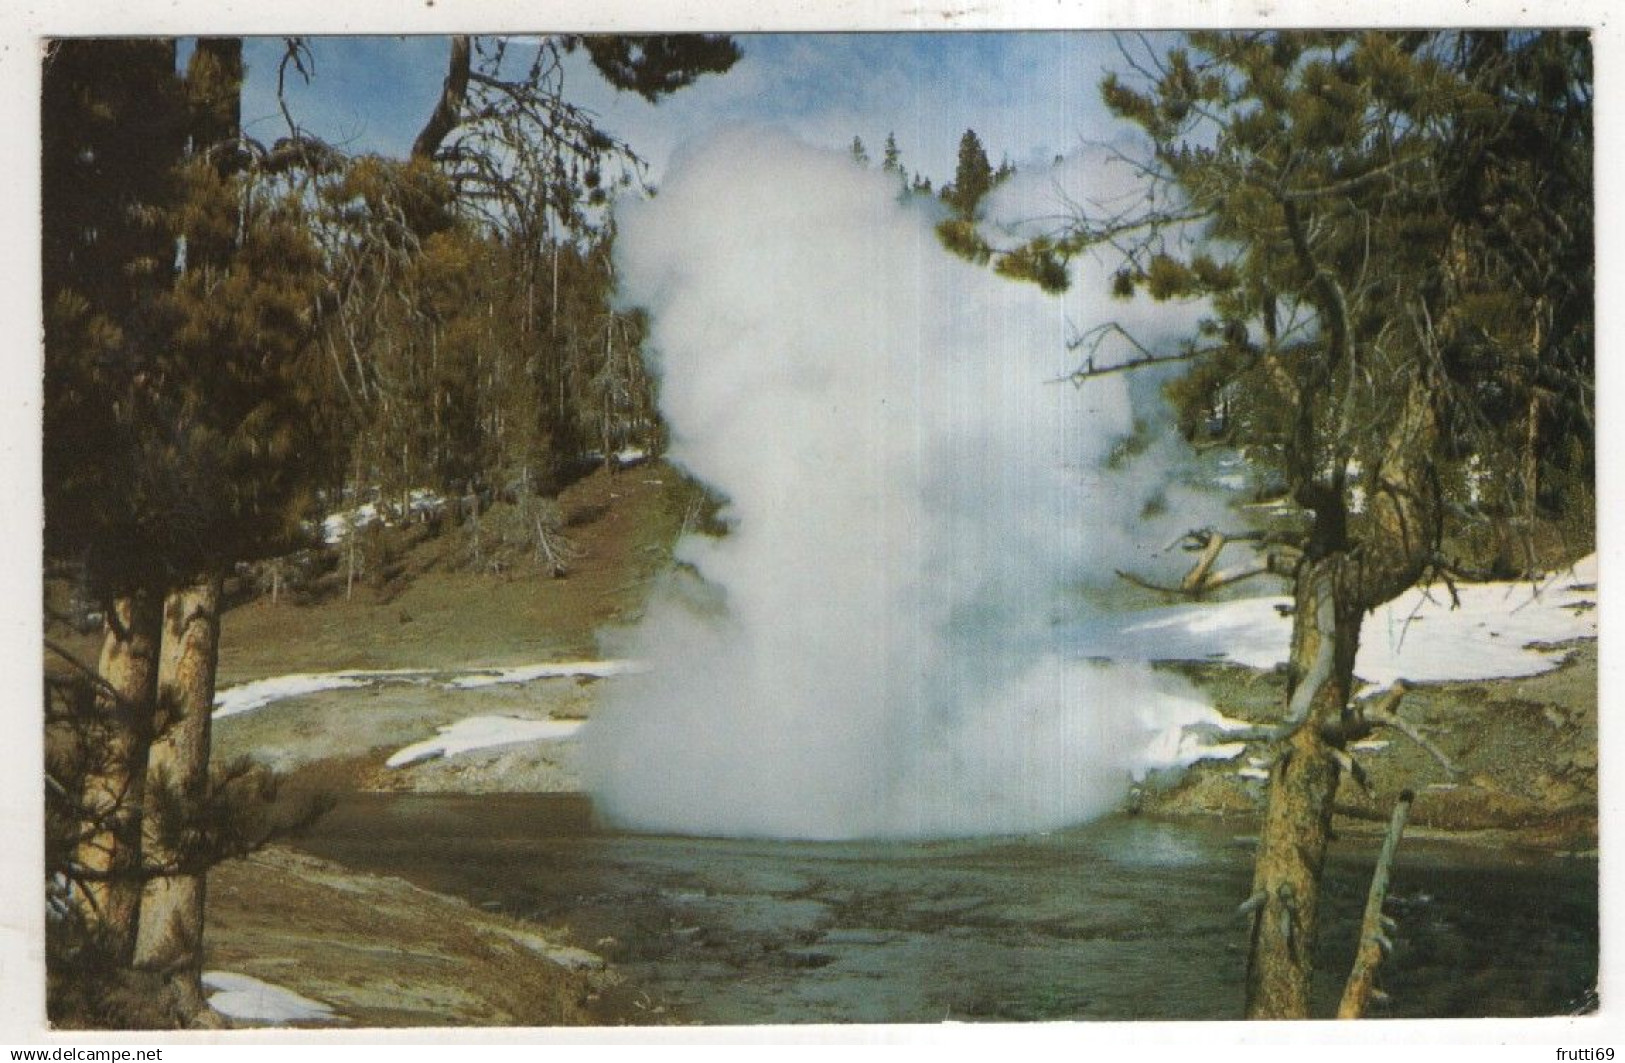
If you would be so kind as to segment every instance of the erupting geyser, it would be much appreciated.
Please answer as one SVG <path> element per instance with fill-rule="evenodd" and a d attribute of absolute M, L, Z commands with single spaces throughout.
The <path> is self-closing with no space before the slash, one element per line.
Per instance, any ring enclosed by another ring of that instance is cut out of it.
<path fill-rule="evenodd" d="M 1112 461 L 1135 421 L 1124 376 L 1097 379 L 1083 390 L 1053 382 L 1075 367 L 1068 325 L 1105 287 L 1087 279 L 1068 303 L 948 255 L 933 232 L 940 206 L 900 199 L 895 178 L 776 135 L 753 130 L 719 137 L 676 162 L 658 198 L 621 211 L 618 262 L 623 300 L 651 314 L 650 354 L 671 436 L 670 459 L 725 497 L 725 537 L 688 536 L 678 547 L 683 563 L 620 648 L 649 664 L 646 674 L 621 680 L 585 733 L 589 778 L 600 814 L 625 827 L 694 833 L 816 838 L 958 835 L 1054 828 L 1099 815 L 1119 801 L 1152 736 L 1202 711 L 1194 694 L 1143 667 L 1085 661 L 1077 647 L 1058 648 L 1053 626 L 1080 616 L 1080 592 L 1144 555 L 1150 536 L 1137 525 L 1146 502 L 1166 489 L 1166 471 Z"/>

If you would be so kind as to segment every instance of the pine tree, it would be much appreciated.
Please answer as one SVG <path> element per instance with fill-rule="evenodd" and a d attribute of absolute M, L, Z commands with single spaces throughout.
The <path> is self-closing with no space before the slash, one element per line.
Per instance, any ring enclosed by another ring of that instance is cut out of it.
<path fill-rule="evenodd" d="M 310 508 L 319 448 L 319 400 L 308 382 L 313 316 L 324 277 L 296 195 L 243 172 L 239 149 L 242 42 L 235 38 L 202 38 L 194 49 L 185 77 L 190 153 L 180 169 L 184 192 L 173 222 L 185 259 L 164 305 L 171 335 L 164 365 L 168 444 L 155 471 L 168 482 L 168 585 L 144 835 L 145 863 L 152 880 L 146 885 L 135 964 L 166 976 L 184 1016 L 204 1012 L 201 982 L 204 885 L 209 858 L 205 825 L 210 796 L 209 754 L 223 578 L 233 565 L 287 552 L 300 538 L 300 522 Z"/>
<path fill-rule="evenodd" d="M 973 220 L 983 199 L 994 184 L 994 173 L 983 145 L 975 132 L 967 129 L 960 141 L 957 164 L 953 183 L 942 190 L 942 197 L 959 217 L 965 220 Z"/>
<path fill-rule="evenodd" d="M 1291 573 L 1295 598 L 1287 691 L 1257 852 L 1246 986 L 1249 1018 L 1306 1017 L 1332 806 L 1350 743 L 1371 729 L 1352 693 L 1363 616 L 1433 572 L 1450 572 L 1442 547 L 1446 528 L 1466 511 L 1443 472 L 1465 454 L 1496 452 L 1541 426 L 1532 400 L 1577 412 L 1564 431 L 1579 442 L 1591 394 L 1590 271 L 1590 44 L 1578 34 L 1324 33 L 1193 33 L 1132 82 L 1112 74 L 1101 86 L 1107 106 L 1145 133 L 1152 153 L 1143 170 L 1153 187 L 1142 212 L 1078 220 L 1069 234 L 1033 244 L 998 264 L 1017 276 L 1052 273 L 1083 248 L 1110 246 L 1125 256 L 1115 293 L 1208 298 L 1213 314 L 1181 347 L 1141 353 L 1125 364 L 1084 364 L 1077 380 L 1142 365 L 1189 362 L 1194 370 L 1172 393 L 1189 411 L 1222 401 L 1239 409 L 1235 436 L 1257 460 L 1273 460 L 1309 519 L 1308 533 L 1255 570 Z M 1518 462 L 1491 473 L 1516 481 Z M 1538 386 L 1526 366 L 1545 366 Z"/>
<path fill-rule="evenodd" d="M 61 721 L 56 745 L 77 749 L 72 796 L 84 838 L 64 873 L 83 902 L 79 919 L 111 972 L 137 965 L 164 977 L 178 1022 L 201 1012 L 202 877 L 211 849 L 202 821 L 210 798 L 208 759 L 221 579 L 232 564 L 286 551 L 308 506 L 318 419 L 305 361 L 323 275 L 298 192 L 241 172 L 238 111 L 242 43 L 234 39 L 204 39 L 196 46 L 185 80 L 176 76 L 174 42 L 67 41 L 53 47 L 46 66 L 47 160 L 47 447 L 48 550 L 59 556 L 88 555 L 89 578 L 106 601 L 107 629 L 89 718 Z M 49 188 L 58 168 L 88 167 L 81 185 Z"/>
<path fill-rule="evenodd" d="M 141 887 L 141 818 L 157 681 L 167 533 L 157 515 L 158 485 L 145 458 L 162 448 L 161 401 L 165 336 L 159 304 L 172 276 L 173 244 L 162 220 L 177 198 L 174 167 L 180 155 L 185 121 L 172 41 L 53 41 L 45 56 L 42 87 L 43 277 L 46 328 L 44 446 L 46 550 L 51 556 L 84 559 L 87 582 L 102 605 L 105 635 L 91 695 L 49 722 L 58 756 L 51 767 L 73 776 L 54 780 L 78 836 L 64 857 L 75 916 L 65 929 L 84 934 L 55 953 L 124 967 L 134 954 Z"/>

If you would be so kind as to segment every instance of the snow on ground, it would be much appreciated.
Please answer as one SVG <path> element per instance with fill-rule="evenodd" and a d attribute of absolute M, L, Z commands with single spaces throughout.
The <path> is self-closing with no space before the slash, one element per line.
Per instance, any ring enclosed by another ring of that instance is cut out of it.
<path fill-rule="evenodd" d="M 214 717 L 219 719 L 258 709 L 274 702 L 329 690 L 360 688 L 386 682 L 427 683 L 444 674 L 435 670 L 406 668 L 387 670 L 350 670 L 327 673 L 299 673 L 258 680 L 225 689 L 216 696 Z M 635 662 L 610 660 L 600 661 L 553 662 L 502 669 L 479 669 L 453 675 L 444 685 L 450 689 L 470 689 L 501 684 L 526 683 L 540 679 L 580 677 L 604 678 L 639 671 L 641 666 Z"/>
<path fill-rule="evenodd" d="M 273 677 L 231 687 L 218 693 L 215 702 L 214 718 L 220 719 L 261 708 L 273 702 L 328 690 L 364 687 L 383 681 L 424 682 L 433 672 L 420 669 L 400 669 L 396 670 L 366 671 L 356 670 L 327 673 L 302 673 Z"/>
<path fill-rule="evenodd" d="M 404 508 L 387 503 L 381 508 L 377 502 L 367 502 L 353 508 L 328 514 L 322 521 L 322 538 L 327 545 L 334 546 L 344 542 L 349 535 L 380 521 L 388 527 L 403 517 L 426 517 L 442 511 L 446 505 L 446 498 L 425 488 L 417 488 L 408 492 Z"/>
<path fill-rule="evenodd" d="M 1232 760 L 1246 750 L 1245 743 L 1213 742 L 1228 732 L 1249 730 L 1252 724 L 1226 717 L 1203 702 L 1195 699 L 1166 694 L 1160 697 L 1145 699 L 1138 707 L 1139 720 L 1152 736 L 1129 766 L 1133 778 L 1137 781 L 1154 772 L 1182 770 L 1199 761 L 1209 759 Z"/>
<path fill-rule="evenodd" d="M 1597 561 L 1594 555 L 1535 584 L 1516 582 L 1457 585 L 1460 607 L 1453 607 L 1447 587 L 1416 588 L 1369 614 L 1363 627 L 1356 676 L 1382 688 L 1402 678 L 1414 682 L 1464 681 L 1531 676 L 1555 668 L 1565 656 L 1554 644 L 1597 635 L 1596 593 Z M 1223 660 L 1267 670 L 1286 660 L 1291 627 L 1289 597 L 1269 597 L 1158 608 L 1120 619 L 1114 630 L 1090 630 L 1082 634 L 1087 654 L 1124 659 L 1157 660 Z"/>
<path fill-rule="evenodd" d="M 469 689 L 501 684 L 525 683 L 540 679 L 578 677 L 604 678 L 641 671 L 638 662 L 619 660 L 545 663 L 504 669 L 483 670 L 454 678 L 447 683 L 448 688 Z"/>
<path fill-rule="evenodd" d="M 1373 612 L 1365 622 L 1355 674 L 1380 688 L 1402 678 L 1412 682 L 1464 681 L 1530 676 L 1555 668 L 1565 656 L 1555 645 L 1597 635 L 1596 593 L 1597 561 L 1594 555 L 1533 585 L 1526 582 L 1457 585 L 1458 607 L 1445 587 L 1417 588 Z M 1290 598 L 1280 596 L 1180 605 L 1114 617 L 1112 624 L 1073 632 L 1079 649 L 1088 655 L 1126 660 L 1222 660 L 1266 670 L 1285 662 L 1291 629 Z M 422 669 L 295 674 L 249 683 L 222 691 L 217 700 L 217 718 L 248 712 L 280 700 L 327 690 L 363 687 L 381 682 L 442 682 L 446 688 L 460 690 L 571 677 L 607 678 L 644 670 L 638 661 L 602 660 L 558 662 L 467 671 L 453 675 Z M 1182 768 L 1203 759 L 1236 759 L 1246 747 L 1223 738 L 1248 727 L 1196 701 L 1153 697 L 1141 711 L 1149 741 L 1132 766 L 1135 776 Z M 503 745 L 573 739 L 582 722 L 475 716 L 441 728 L 437 736 L 401 749 L 385 762 L 391 767 Z"/>
<path fill-rule="evenodd" d="M 333 1022 L 341 1020 L 329 1006 L 302 996 L 290 990 L 244 975 L 228 972 L 210 971 L 203 974 L 204 989 L 212 991 L 207 1000 L 214 1009 L 229 1018 L 239 1021 L 275 1025 L 304 1022 Z"/>
<path fill-rule="evenodd" d="M 438 728 L 438 736 L 401 749 L 386 760 L 386 767 L 396 768 L 438 756 L 451 756 L 480 749 L 545 740 L 560 740 L 573 738 L 584 722 L 580 720 L 561 721 L 528 719 L 508 716 L 474 716 Z"/>
<path fill-rule="evenodd" d="M 326 516 L 323 521 L 323 540 L 328 545 L 336 545 L 343 542 L 351 533 L 365 528 L 378 520 L 378 510 L 375 504 L 369 502 L 350 510 Z"/>

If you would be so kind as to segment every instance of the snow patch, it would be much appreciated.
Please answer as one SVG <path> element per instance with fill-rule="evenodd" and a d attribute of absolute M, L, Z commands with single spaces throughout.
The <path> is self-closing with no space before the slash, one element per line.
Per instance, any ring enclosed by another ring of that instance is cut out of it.
<path fill-rule="evenodd" d="M 1383 688 L 1402 678 L 1412 682 L 1469 681 L 1532 676 L 1558 667 L 1566 654 L 1557 644 L 1597 637 L 1596 591 L 1597 558 L 1593 555 L 1533 586 L 1528 581 L 1457 585 L 1458 608 L 1445 587 L 1415 588 L 1367 616 L 1354 673 L 1366 682 Z M 1267 671 L 1285 662 L 1289 647 L 1292 599 L 1281 596 L 1166 607 L 1131 615 L 1113 631 L 1091 630 L 1084 634 L 1089 654 L 1124 659 L 1155 660 L 1219 659 Z"/>
<path fill-rule="evenodd" d="M 241 974 L 217 971 L 204 972 L 202 981 L 206 990 L 213 990 L 207 1001 L 216 1011 L 234 1020 L 275 1025 L 294 1023 L 342 1021 L 328 1005 L 312 1000 L 290 990 Z"/>
<path fill-rule="evenodd" d="M 386 681 L 424 681 L 432 672 L 420 669 L 370 670 L 355 670 L 327 673 L 298 673 L 258 680 L 232 687 L 218 693 L 215 702 L 214 718 L 221 719 L 255 710 L 276 701 L 336 689 L 359 688 Z"/>
<path fill-rule="evenodd" d="M 644 670 L 638 662 L 615 660 L 546 663 L 502 669 L 484 670 L 457 677 L 446 684 L 448 688 L 469 689 L 502 684 L 525 683 L 541 679 L 579 677 L 602 678 L 634 673 Z"/>
<path fill-rule="evenodd" d="M 451 756 L 485 748 L 547 740 L 562 740 L 574 737 L 584 721 L 537 720 L 506 716 L 474 716 L 437 728 L 437 736 L 401 749 L 386 759 L 386 767 L 396 768 L 440 756 Z"/>
<path fill-rule="evenodd" d="M 443 673 L 433 669 L 405 668 L 381 670 L 350 670 L 327 673 L 297 673 L 249 682 L 220 691 L 216 697 L 214 717 L 220 719 L 255 710 L 277 701 L 337 689 L 356 689 L 386 682 L 425 683 Z M 638 672 L 644 669 L 639 662 L 609 660 L 601 661 L 552 662 L 501 669 L 470 670 L 448 680 L 444 685 L 449 689 L 471 689 L 501 684 L 522 683 L 551 678 L 587 677 L 602 678 Z"/>
<path fill-rule="evenodd" d="M 400 516 L 413 517 L 427 517 L 443 511 L 447 505 L 444 497 L 426 488 L 417 488 L 408 492 L 403 512 L 400 506 L 387 503 L 381 506 L 376 502 L 367 502 L 353 508 L 328 514 L 322 521 L 322 538 L 327 545 L 334 546 L 343 543 L 350 534 L 380 522 L 386 526 L 392 526 Z"/>

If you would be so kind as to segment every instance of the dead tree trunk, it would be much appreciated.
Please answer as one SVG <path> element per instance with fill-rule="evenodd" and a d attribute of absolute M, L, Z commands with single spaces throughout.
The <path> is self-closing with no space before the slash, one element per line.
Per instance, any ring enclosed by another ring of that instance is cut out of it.
<path fill-rule="evenodd" d="M 221 575 L 215 572 L 171 593 L 166 600 L 157 687 L 158 718 L 147 771 L 148 810 L 143 827 L 146 865 L 158 872 L 145 886 L 135 956 L 135 966 L 164 975 L 183 1016 L 194 1016 L 205 1009 L 201 980 L 206 872 L 200 850 L 203 811 L 208 791 L 211 724 L 220 628 Z"/>
<path fill-rule="evenodd" d="M 1409 789 L 1402 792 L 1394 810 L 1374 872 L 1363 916 L 1355 962 L 1338 1009 L 1338 1019 L 1353 1019 L 1362 1017 L 1369 1001 L 1373 998 L 1376 972 L 1390 947 L 1382 909 L 1387 896 L 1393 859 L 1405 826 L 1415 794 Z"/>
<path fill-rule="evenodd" d="M 98 682 L 92 713 L 82 732 L 88 762 L 83 766 L 80 819 L 83 827 L 74 852 L 76 883 L 73 895 L 81 919 L 108 951 L 109 962 L 125 967 L 134 955 L 142 887 L 142 810 L 156 690 L 162 613 L 162 596 L 144 587 L 115 597 L 106 610 L 104 642 L 98 665 Z"/>

